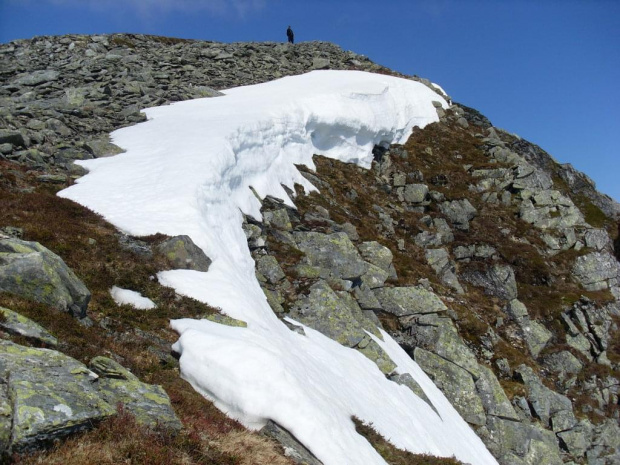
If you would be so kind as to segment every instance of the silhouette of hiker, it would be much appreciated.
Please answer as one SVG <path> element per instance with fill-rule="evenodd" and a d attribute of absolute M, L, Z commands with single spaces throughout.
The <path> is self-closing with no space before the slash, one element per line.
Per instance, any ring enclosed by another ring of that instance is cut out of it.
<path fill-rule="evenodd" d="M 292 44 L 294 43 L 294 35 L 293 30 L 292 30 L 290 25 L 289 25 L 286 32 L 288 38 L 288 42 Z"/>

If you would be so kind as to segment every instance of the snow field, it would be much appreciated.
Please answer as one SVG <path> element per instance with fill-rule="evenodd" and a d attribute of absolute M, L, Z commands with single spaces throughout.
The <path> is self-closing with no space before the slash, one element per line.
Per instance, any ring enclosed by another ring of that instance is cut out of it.
<path fill-rule="evenodd" d="M 438 119 L 432 100 L 448 105 L 441 97 L 420 83 L 388 76 L 352 71 L 319 71 L 257 85 L 226 90 L 223 97 L 193 100 L 145 110 L 149 121 L 113 132 L 112 139 L 127 152 L 116 156 L 80 162 L 90 173 L 59 194 L 93 209 L 125 232 L 135 235 L 155 234 L 188 235 L 213 261 L 208 273 L 177 269 L 159 273 L 158 280 L 180 293 L 221 308 L 227 315 L 248 322 L 248 328 L 232 328 L 205 320 L 181 319 L 170 323 L 181 336 L 174 347 L 180 353 L 181 375 L 218 407 L 251 428 L 261 428 L 270 418 L 290 431 L 326 465 L 385 464 L 368 442 L 354 431 L 351 415 L 372 423 L 378 431 L 398 446 L 413 452 L 455 457 L 475 465 L 496 463 L 483 444 L 424 373 L 386 333 L 380 343 L 396 363 L 400 372 L 410 372 L 437 408 L 439 415 L 408 389 L 388 380 L 372 362 L 356 351 L 344 347 L 306 326 L 306 337 L 290 331 L 273 313 L 256 279 L 254 265 L 242 227 L 242 212 L 260 218 L 260 203 L 248 187 L 252 186 L 261 197 L 272 195 L 290 201 L 281 185 L 301 184 L 308 191 L 316 190 L 293 166 L 301 163 L 313 168 L 312 155 L 316 153 L 369 168 L 372 147 L 379 142 L 404 143 L 415 125 L 422 127 Z"/>

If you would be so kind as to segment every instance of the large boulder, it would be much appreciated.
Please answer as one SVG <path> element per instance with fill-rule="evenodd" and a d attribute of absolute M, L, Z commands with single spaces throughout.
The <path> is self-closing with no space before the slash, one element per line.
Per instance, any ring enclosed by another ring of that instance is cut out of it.
<path fill-rule="evenodd" d="M 91 369 L 74 359 L 54 350 L 27 347 L 0 340 L 0 455 L 32 449 L 72 433 L 92 428 L 98 422 L 116 413 L 116 406 L 121 404 L 134 416 L 139 424 L 151 427 L 160 426 L 177 432 L 182 426 L 172 409 L 168 396 L 161 387 L 140 382 L 134 375 L 117 363 L 104 357 L 97 357 L 91 361 Z"/>
<path fill-rule="evenodd" d="M 346 233 L 342 232 L 330 234 L 324 234 L 316 232 L 297 232 L 293 234 L 299 249 L 305 254 L 305 258 L 310 265 L 317 267 L 328 269 L 334 277 L 350 280 L 357 279 L 367 272 L 368 268 L 368 264 L 364 261 Z"/>
<path fill-rule="evenodd" d="M 594 252 L 577 258 L 573 267 L 573 274 L 577 281 L 583 285 L 586 290 L 593 291 L 617 287 L 620 285 L 620 264 L 616 258 L 609 252 Z"/>
<path fill-rule="evenodd" d="M 383 372 L 388 373 L 395 369 L 395 365 L 386 353 L 367 335 L 366 330 L 380 338 L 380 334 L 375 323 L 366 317 L 357 303 L 347 292 L 335 293 L 324 280 L 320 280 L 311 287 L 307 296 L 302 297 L 295 302 L 288 316 L 316 330 L 348 347 L 356 348 L 370 359 L 376 363 Z"/>
<path fill-rule="evenodd" d="M 86 287 L 61 258 L 37 242 L 29 242 L 11 238 L 0 238 L 0 291 L 11 293 L 27 299 L 43 303 L 81 318 L 85 317 L 87 308 L 91 295 Z"/>
<path fill-rule="evenodd" d="M 111 405 L 122 404 L 136 419 L 139 424 L 151 427 L 162 426 L 173 431 L 179 431 L 182 425 L 171 406 L 169 397 L 162 387 L 158 385 L 152 385 L 141 382 L 136 376 L 113 360 L 105 357 L 96 357 L 89 363 L 89 368 L 99 376 L 97 383 L 98 390 L 103 399 Z"/>
<path fill-rule="evenodd" d="M 116 410 L 100 396 L 96 386 L 97 375 L 81 363 L 72 358 L 52 350 L 30 348 L 0 340 L 0 378 L 7 380 L 7 394 L 10 406 L 11 430 L 10 443 L 6 447 L 11 451 L 26 450 L 71 433 L 92 427 L 94 423 L 114 414 Z"/>
<path fill-rule="evenodd" d="M 167 239 L 158 245 L 158 249 L 169 261 L 174 268 L 181 269 L 186 269 L 207 272 L 211 264 L 211 259 L 193 242 L 189 236 L 185 235 L 181 235 Z"/>

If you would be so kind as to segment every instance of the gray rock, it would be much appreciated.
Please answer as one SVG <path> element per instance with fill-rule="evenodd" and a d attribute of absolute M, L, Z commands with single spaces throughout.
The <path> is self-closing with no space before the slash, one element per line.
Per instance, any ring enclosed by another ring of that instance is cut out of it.
<path fill-rule="evenodd" d="M 261 434 L 276 440 L 280 443 L 284 450 L 284 455 L 292 460 L 295 464 L 302 465 L 322 465 L 322 463 L 301 443 L 288 431 L 273 421 L 269 420 L 266 426 L 259 430 Z"/>
<path fill-rule="evenodd" d="M 138 423 L 150 427 L 161 426 L 174 431 L 180 431 L 182 425 L 171 406 L 169 397 L 161 386 L 143 383 L 134 375 L 115 361 L 105 357 L 95 357 L 89 364 L 90 369 L 99 376 L 96 386 L 103 399 L 111 405 L 122 404 L 135 418 Z"/>
<path fill-rule="evenodd" d="M 552 337 L 552 333 L 541 324 L 530 319 L 527 309 L 524 304 L 513 298 L 506 307 L 506 311 L 514 322 L 515 321 L 520 329 L 521 336 L 525 341 L 533 357 L 536 358 L 545 347 Z"/>
<path fill-rule="evenodd" d="M 570 380 L 575 378 L 575 377 L 583 368 L 583 363 L 569 351 L 562 351 L 560 352 L 554 353 L 544 357 L 543 362 L 544 366 L 550 371 L 556 374 L 557 378 L 560 383 L 565 383 Z"/>
<path fill-rule="evenodd" d="M 468 423 L 475 425 L 483 425 L 487 422 L 483 406 L 480 399 L 476 394 L 476 390 L 474 382 L 471 376 L 468 372 L 448 361 L 419 347 L 414 350 L 414 359 L 450 401 L 455 408 Z"/>
<path fill-rule="evenodd" d="M 358 245 L 358 249 L 364 260 L 386 271 L 389 271 L 392 264 L 393 255 L 390 249 L 375 241 L 369 241 L 367 242 L 363 242 Z"/>
<path fill-rule="evenodd" d="M 109 141 L 109 138 L 102 138 L 100 139 L 93 139 L 86 142 L 83 146 L 96 158 L 107 157 L 116 155 L 122 153 L 124 150 Z"/>
<path fill-rule="evenodd" d="M 389 374 L 395 367 L 389 356 L 366 334 L 366 330 L 380 338 L 380 334 L 375 324 L 365 316 L 360 307 L 348 293 L 344 292 L 338 294 L 331 289 L 326 282 L 321 280 L 311 286 L 308 295 L 300 298 L 293 304 L 289 313 L 289 317 L 302 323 L 322 333 L 347 347 L 357 348 L 365 355 L 376 363 L 382 371 Z"/>
<path fill-rule="evenodd" d="M 259 257 L 256 261 L 256 265 L 257 271 L 263 275 L 267 280 L 271 284 L 275 284 L 285 278 L 285 274 L 275 258 L 270 255 L 264 255 Z"/>
<path fill-rule="evenodd" d="M 453 289 L 460 294 L 465 293 L 459 282 L 455 272 L 455 264 L 450 258 L 447 249 L 442 248 L 440 249 L 427 249 L 425 252 L 425 256 L 428 263 L 431 267 L 440 278 L 444 284 Z"/>
<path fill-rule="evenodd" d="M 521 364 L 515 371 L 524 383 L 527 389 L 527 398 L 531 409 L 535 416 L 540 419 L 543 425 L 552 428 L 554 432 L 566 431 L 573 428 L 578 423 L 573 413 L 571 401 L 566 397 L 553 391 L 545 386 L 531 368 Z"/>
<path fill-rule="evenodd" d="M 403 374 L 396 374 L 389 376 L 390 380 L 395 382 L 398 384 L 403 385 L 409 388 L 410 390 L 424 401 L 437 413 L 436 409 L 432 403 L 428 398 L 425 393 L 421 387 L 409 373 L 405 373 Z"/>
<path fill-rule="evenodd" d="M 427 185 L 423 184 L 407 184 L 404 189 L 403 197 L 406 202 L 415 203 L 417 204 L 422 203 L 426 200 L 429 190 Z"/>
<path fill-rule="evenodd" d="M 620 278 L 620 264 L 616 258 L 608 252 L 594 252 L 587 255 L 578 257 L 575 262 L 572 272 L 578 282 L 583 285 L 586 290 L 593 291 L 607 289 L 617 285 Z"/>
<path fill-rule="evenodd" d="M 43 442 L 52 440 L 80 430 L 91 428 L 93 424 L 115 413 L 115 409 L 102 398 L 96 388 L 96 375 L 79 362 L 56 351 L 26 347 L 0 340 L 0 368 L 8 373 L 8 394 L 12 404 L 12 423 L 10 451 L 17 452 L 30 449 Z"/>
<path fill-rule="evenodd" d="M 509 456 L 513 454 L 517 457 L 525 461 L 531 448 L 532 442 L 542 443 L 546 444 L 546 451 L 551 464 L 557 463 L 556 461 L 560 456 L 560 452 L 556 442 L 555 435 L 551 432 L 536 426 L 492 416 L 487 416 L 487 428 L 493 432 L 491 437 L 486 438 L 485 443 L 489 449 L 497 457 Z M 514 462 L 508 462 L 500 459 L 500 463 L 512 464 Z"/>
<path fill-rule="evenodd" d="M 0 239 L 0 290 L 52 306 L 81 318 L 86 317 L 86 311 L 91 295 L 87 288 L 67 266 L 62 259 L 38 243 L 9 238 L 5 239 Z"/>
<path fill-rule="evenodd" d="M 462 199 L 460 200 L 448 201 L 444 202 L 439 205 L 441 211 L 452 223 L 456 228 L 468 231 L 469 229 L 469 221 L 473 219 L 477 215 L 477 211 L 471 204 L 468 199 Z"/>
<path fill-rule="evenodd" d="M 586 246 L 595 249 L 596 251 L 600 251 L 608 249 L 611 247 L 612 243 L 611 239 L 608 234 L 606 230 L 602 229 L 591 229 L 585 232 L 584 238 Z"/>
<path fill-rule="evenodd" d="M 513 269 L 508 265 L 494 264 L 483 271 L 475 270 L 462 273 L 462 278 L 473 285 L 479 287 L 483 288 L 485 293 L 491 295 L 498 297 L 505 300 L 512 300 L 517 298 L 517 286 Z"/>
<path fill-rule="evenodd" d="M 490 369 L 481 365 L 478 367 L 479 377 L 475 384 L 478 395 L 482 402 L 486 414 L 505 419 L 518 421 L 520 416 L 518 416 L 496 377 Z"/>
<path fill-rule="evenodd" d="M 188 235 L 180 235 L 168 239 L 159 244 L 157 247 L 160 253 L 166 257 L 174 268 L 179 269 L 186 269 L 207 272 L 211 264 L 211 260 L 205 254 L 192 240 Z"/>
<path fill-rule="evenodd" d="M 280 230 L 284 231 L 288 231 L 292 230 L 292 226 L 288 212 L 286 208 L 282 208 L 277 210 L 267 211 L 263 213 L 263 220 L 265 224 L 273 227 Z"/>
<path fill-rule="evenodd" d="M 444 312 L 448 310 L 444 303 L 437 297 L 437 295 L 421 286 L 414 287 L 397 287 L 377 289 L 374 291 L 384 311 L 391 313 L 399 317 L 420 314 Z"/>
<path fill-rule="evenodd" d="M 14 130 L 0 129 L 0 144 L 10 144 L 17 147 L 26 147 L 26 141 L 22 133 Z"/>
<path fill-rule="evenodd" d="M 33 321 L 9 309 L 2 307 L 0 307 L 0 321 L 0 328 L 10 333 L 19 335 L 45 344 L 49 346 L 56 346 L 58 342 L 57 338 L 55 337 L 42 327 Z"/>
<path fill-rule="evenodd" d="M 328 269 L 332 272 L 334 276 L 342 279 L 353 280 L 360 277 L 368 271 L 368 265 L 362 258 L 346 233 L 323 234 L 316 232 L 295 232 L 294 237 L 299 249 L 305 254 L 308 264 Z"/>
<path fill-rule="evenodd" d="M 12 84 L 16 85 L 35 86 L 44 83 L 57 80 L 61 74 L 57 71 L 53 70 L 39 70 L 28 74 L 23 75 L 13 80 Z"/>

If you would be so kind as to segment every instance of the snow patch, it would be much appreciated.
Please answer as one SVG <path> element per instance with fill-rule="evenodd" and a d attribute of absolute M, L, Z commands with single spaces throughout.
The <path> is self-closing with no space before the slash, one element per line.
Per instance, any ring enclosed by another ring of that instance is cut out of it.
<path fill-rule="evenodd" d="M 149 310 L 156 307 L 155 303 L 151 299 L 144 297 L 138 292 L 113 286 L 110 290 L 110 293 L 114 301 L 119 305 L 123 305 L 127 304 L 141 310 Z"/>
<path fill-rule="evenodd" d="M 306 337 L 291 331 L 274 315 L 256 279 L 254 265 L 242 227 L 242 212 L 261 219 L 260 204 L 248 187 L 252 186 L 260 196 L 273 195 L 292 204 L 281 185 L 301 184 L 307 191 L 317 190 L 294 167 L 299 163 L 314 169 L 313 153 L 370 168 L 373 145 L 383 142 L 405 143 L 414 126 L 422 127 L 439 119 L 432 102 L 442 98 L 421 83 L 389 76 L 352 71 L 316 71 L 308 74 L 225 91 L 222 97 L 187 101 L 144 110 L 150 121 L 113 132 L 112 141 L 127 151 L 117 156 L 80 162 L 90 173 L 59 194 L 87 206 L 132 235 L 188 235 L 213 261 L 209 271 L 175 270 L 158 273 L 160 283 L 186 295 L 221 308 L 227 315 L 248 322 L 247 328 L 227 327 L 207 320 L 175 319 L 170 325 L 181 335 L 174 348 L 180 355 L 181 375 L 218 407 L 251 428 L 260 428 L 270 419 L 287 429 L 325 464 L 386 464 L 376 451 L 355 430 L 351 415 L 370 423 L 389 440 L 413 452 L 455 457 L 474 464 L 497 464 L 484 445 L 425 374 L 385 332 L 381 344 L 397 364 L 400 372 L 410 372 L 439 411 L 439 415 L 407 388 L 387 380 L 374 363 L 355 350 L 349 349 L 305 326 Z"/>
<path fill-rule="evenodd" d="M 64 413 L 67 417 L 71 417 L 73 416 L 73 412 L 71 408 L 68 405 L 64 404 L 58 404 L 53 407 L 53 411 Z"/>

